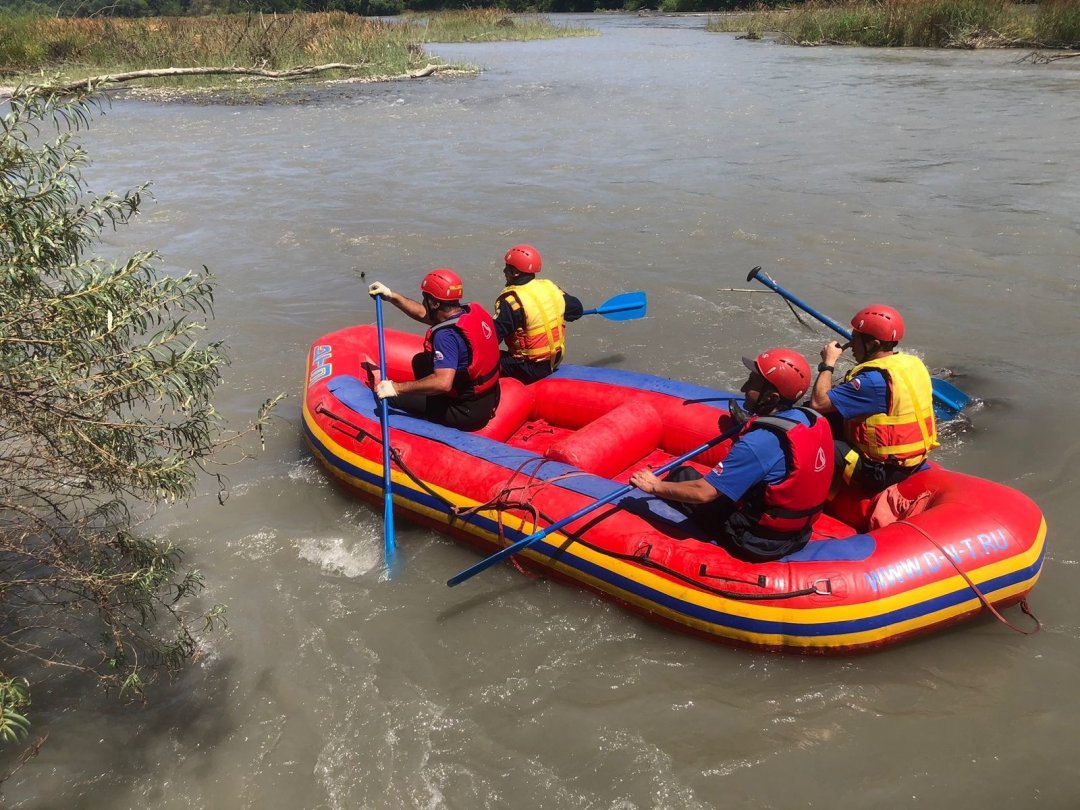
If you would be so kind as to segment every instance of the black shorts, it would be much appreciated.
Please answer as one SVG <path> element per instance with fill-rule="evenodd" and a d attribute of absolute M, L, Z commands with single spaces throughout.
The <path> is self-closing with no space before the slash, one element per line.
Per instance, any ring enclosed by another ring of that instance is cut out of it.
<path fill-rule="evenodd" d="M 390 406 L 421 417 L 433 422 L 465 431 L 474 431 L 483 428 L 494 415 L 500 400 L 500 387 L 497 385 L 478 397 L 469 399 L 457 399 L 444 395 L 408 394 L 388 399 Z"/>
<path fill-rule="evenodd" d="M 889 487 L 904 480 L 920 469 L 922 465 L 911 467 L 904 467 L 897 464 L 886 464 L 867 459 L 852 445 L 844 440 L 836 439 L 834 443 L 835 461 L 835 469 L 837 477 L 842 477 L 844 481 L 864 490 L 869 494 L 880 492 Z"/>
<path fill-rule="evenodd" d="M 669 505 L 689 516 L 711 541 L 723 547 L 735 558 L 751 562 L 766 562 L 782 558 L 803 548 L 809 540 L 811 533 L 809 529 L 789 535 L 766 537 L 754 531 L 756 524 L 746 515 L 738 511 L 730 499 L 722 495 L 715 500 L 704 504 L 690 504 L 668 501 Z M 681 466 L 672 471 L 664 480 L 678 482 L 701 479 L 702 474 L 690 466 Z"/>

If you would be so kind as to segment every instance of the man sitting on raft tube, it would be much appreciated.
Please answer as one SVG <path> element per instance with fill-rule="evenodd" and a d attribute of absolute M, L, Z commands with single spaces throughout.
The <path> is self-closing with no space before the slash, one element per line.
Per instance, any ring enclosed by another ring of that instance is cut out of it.
<path fill-rule="evenodd" d="M 505 340 L 507 347 L 501 357 L 501 374 L 528 384 L 547 377 L 558 367 L 565 353 L 565 323 L 574 321 L 583 316 L 583 307 L 579 299 L 566 293 L 550 280 L 538 278 L 542 265 L 541 255 L 535 247 L 527 244 L 512 246 L 504 255 L 504 274 L 506 285 L 496 300 L 494 307 L 496 331 L 500 342 Z"/>
<path fill-rule="evenodd" d="M 835 469 L 846 483 L 853 484 L 870 493 L 877 493 L 924 468 L 928 453 L 938 446 L 931 376 L 919 358 L 894 350 L 904 334 L 904 324 L 899 312 L 891 307 L 877 303 L 860 310 L 851 321 L 852 335 L 850 343 L 843 346 L 834 340 L 823 347 L 810 402 L 811 407 L 824 415 L 836 413 L 843 419 L 842 436 L 835 441 Z M 833 373 L 836 362 L 849 345 L 857 363 L 846 375 L 841 385 L 833 387 Z"/>
<path fill-rule="evenodd" d="M 369 295 L 379 295 L 415 320 L 429 325 L 422 351 L 413 357 L 414 380 L 397 382 L 385 378 L 376 385 L 375 394 L 393 407 L 460 430 L 473 431 L 484 427 L 494 414 L 499 402 L 499 346 L 491 316 L 477 303 L 462 304 L 463 284 L 459 276 L 450 268 L 438 268 L 427 274 L 421 282 L 422 303 L 392 291 L 379 281 L 369 285 Z"/>
<path fill-rule="evenodd" d="M 704 476 L 690 466 L 677 467 L 663 481 L 646 468 L 635 472 L 629 482 L 644 492 L 657 495 L 687 515 L 716 542 L 738 558 L 758 563 L 778 559 L 800 550 L 809 541 L 813 520 L 823 509 L 833 478 L 832 434 L 826 419 L 813 410 L 794 405 L 806 392 L 811 381 L 808 361 L 792 349 L 774 348 L 760 354 L 753 360 L 742 358 L 751 373 L 740 390 L 745 396 L 745 409 L 750 416 L 725 458 Z"/>

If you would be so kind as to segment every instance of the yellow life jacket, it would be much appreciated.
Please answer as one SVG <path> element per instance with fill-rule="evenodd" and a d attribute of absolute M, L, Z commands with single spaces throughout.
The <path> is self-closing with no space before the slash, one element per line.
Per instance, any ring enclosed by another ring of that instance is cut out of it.
<path fill-rule="evenodd" d="M 867 361 L 852 368 L 845 377 L 845 382 L 870 369 L 880 370 L 886 380 L 888 412 L 853 418 L 845 423 L 845 430 L 848 440 L 868 459 L 882 463 L 892 463 L 904 467 L 915 467 L 923 463 L 930 451 L 939 446 L 933 409 L 931 377 L 922 361 L 912 355 L 892 354 L 881 358 Z"/>
<path fill-rule="evenodd" d="M 535 362 L 549 361 L 553 370 L 561 360 L 565 349 L 565 328 L 564 317 L 566 301 L 563 291 L 548 279 L 534 278 L 524 285 L 509 285 L 501 292 L 499 298 L 507 303 L 513 311 L 523 311 L 525 328 L 516 330 L 506 336 L 506 344 L 512 357 Z"/>

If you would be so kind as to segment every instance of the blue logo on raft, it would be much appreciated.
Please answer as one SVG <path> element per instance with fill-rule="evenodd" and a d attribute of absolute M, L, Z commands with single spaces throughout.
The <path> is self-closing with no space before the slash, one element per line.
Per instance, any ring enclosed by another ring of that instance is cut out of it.
<path fill-rule="evenodd" d="M 311 371 L 309 376 L 308 387 L 310 387 L 320 380 L 327 378 L 332 375 L 332 366 L 331 359 L 332 347 L 328 345 L 316 345 L 312 351 Z"/>
<path fill-rule="evenodd" d="M 869 571 L 864 574 L 865 579 L 874 592 L 885 590 L 894 585 L 902 585 L 929 574 L 933 574 L 940 570 L 948 558 L 953 564 L 959 565 L 965 558 L 974 563 L 981 563 L 988 557 L 1007 551 L 1009 547 L 1009 540 L 1003 527 L 990 532 L 977 534 L 974 538 L 967 538 L 942 546 L 940 550 L 933 550 L 909 557 L 894 564 Z"/>

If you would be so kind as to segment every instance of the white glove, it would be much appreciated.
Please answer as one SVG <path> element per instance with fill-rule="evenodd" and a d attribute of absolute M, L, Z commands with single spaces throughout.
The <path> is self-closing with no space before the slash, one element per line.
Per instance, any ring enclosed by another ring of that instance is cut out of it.
<path fill-rule="evenodd" d="M 389 398 L 396 397 L 398 393 L 392 381 L 388 380 L 382 380 L 375 386 L 375 394 L 380 400 Z"/>
<path fill-rule="evenodd" d="M 374 282 L 369 285 L 368 292 L 372 297 L 381 296 L 387 299 L 391 298 L 393 294 L 390 289 L 380 282 Z"/>

